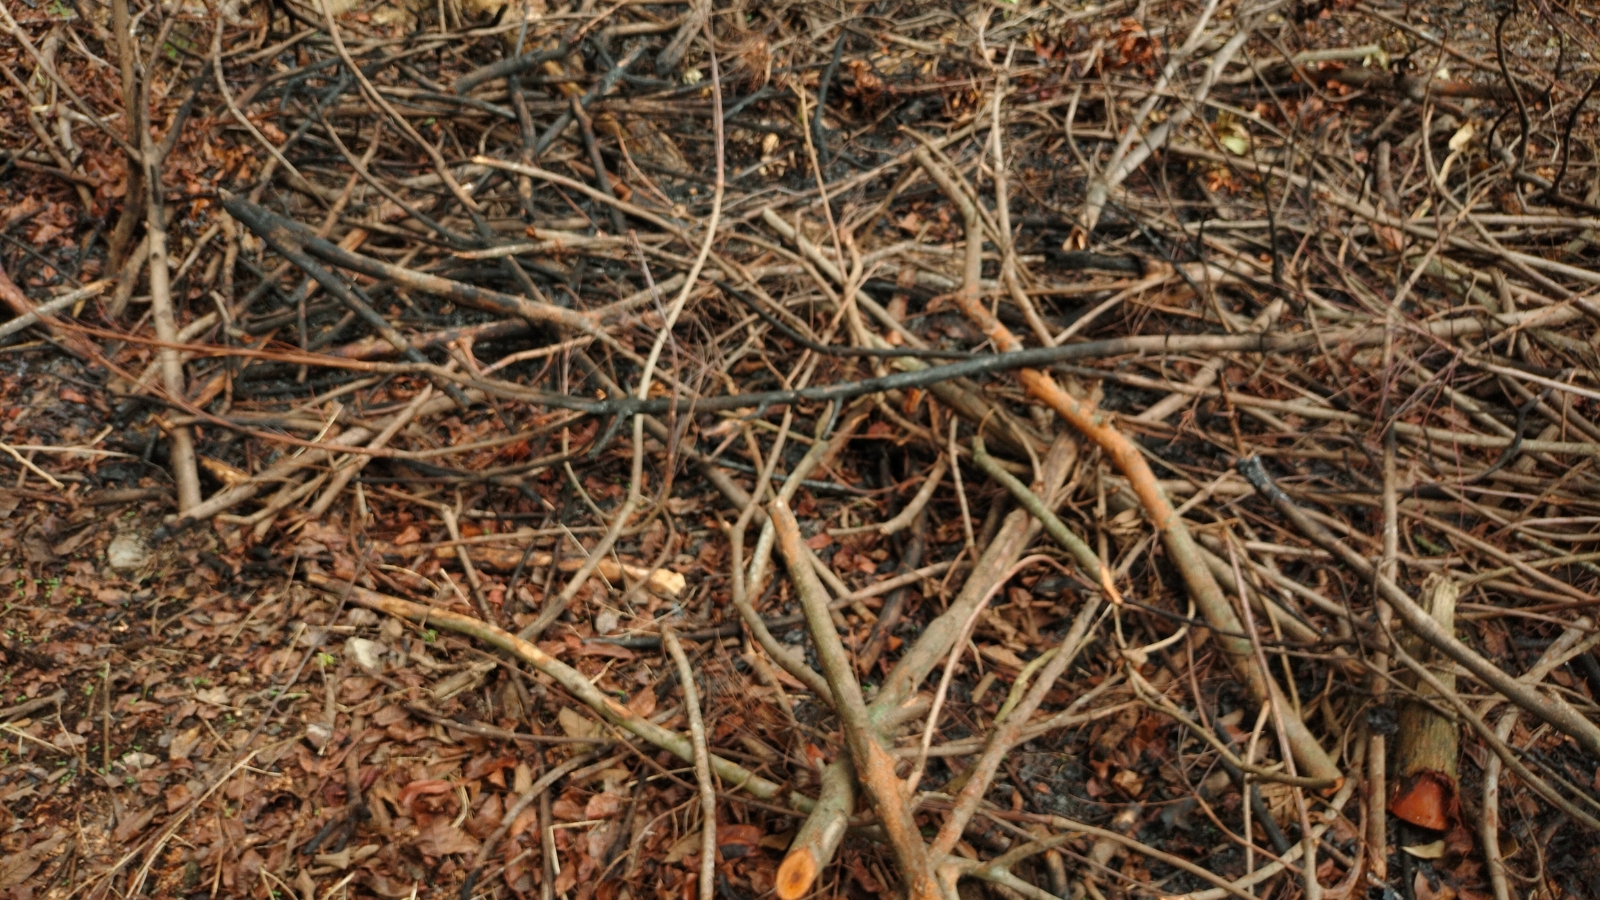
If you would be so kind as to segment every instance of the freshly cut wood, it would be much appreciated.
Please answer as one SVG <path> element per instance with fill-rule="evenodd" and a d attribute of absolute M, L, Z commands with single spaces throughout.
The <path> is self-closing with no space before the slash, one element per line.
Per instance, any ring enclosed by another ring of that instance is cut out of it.
<path fill-rule="evenodd" d="M 1406 701 L 1400 709 L 1395 751 L 1395 793 L 1389 804 L 1390 811 L 1401 819 L 1426 829 L 1445 830 L 1459 819 L 1458 777 L 1459 729 L 1453 720 L 1436 712 L 1426 699 L 1443 696 L 1432 685 L 1412 683 L 1420 699 Z M 1447 634 L 1453 634 L 1459 585 L 1447 577 L 1433 574 L 1424 585 L 1423 602 L 1429 614 Z M 1430 648 L 1419 635 L 1408 631 L 1400 640 L 1409 653 L 1429 666 L 1438 680 L 1447 690 L 1454 690 L 1456 681 L 1453 664 L 1441 653 Z"/>

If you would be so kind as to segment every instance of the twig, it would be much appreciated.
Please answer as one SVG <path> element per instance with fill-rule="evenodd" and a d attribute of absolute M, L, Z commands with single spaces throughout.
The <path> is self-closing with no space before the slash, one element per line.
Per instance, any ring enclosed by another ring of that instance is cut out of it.
<path fill-rule="evenodd" d="M 700 849 L 699 900 L 712 900 L 716 893 L 715 876 L 717 849 L 717 818 L 716 793 L 708 760 L 705 725 L 702 718 L 695 674 L 676 634 L 669 624 L 662 627 L 663 643 L 677 667 L 679 683 L 683 691 L 693 750 L 693 761 L 700 797 L 702 821 L 702 835 Z"/>
<path fill-rule="evenodd" d="M 929 861 L 927 848 L 919 833 L 901 783 L 894 773 L 895 763 L 880 744 L 858 681 L 829 614 L 824 590 L 803 550 L 799 527 L 787 505 L 780 499 L 768 507 L 769 518 L 777 532 L 777 539 L 808 620 L 817 654 L 835 699 L 856 774 L 871 801 L 894 852 L 911 900 L 935 900 L 940 896 Z"/>
<path fill-rule="evenodd" d="M 1530 687 L 1521 683 L 1446 632 L 1400 587 L 1377 571 L 1369 562 L 1300 509 L 1269 477 L 1257 456 L 1239 460 L 1239 470 L 1296 529 L 1321 547 L 1328 550 L 1363 577 L 1372 579 L 1383 597 L 1412 631 L 1432 646 L 1459 663 L 1475 676 L 1526 711 L 1575 739 L 1589 753 L 1600 755 L 1600 728 L 1564 703 L 1546 698 Z"/>
<path fill-rule="evenodd" d="M 1232 636 L 1242 633 L 1241 623 L 1202 557 L 1182 518 L 1178 516 L 1142 454 L 1111 422 L 1105 413 L 1066 393 L 1048 373 L 1023 367 L 1018 376 L 1031 395 L 1050 406 L 1078 431 L 1096 443 L 1129 481 L 1204 616 L 1218 632 L 1216 638 L 1254 697 L 1265 702 L 1278 689 L 1271 675 L 1253 662 L 1248 641 Z M 976 207 L 926 151 L 919 151 L 915 159 L 963 211 L 967 225 L 966 277 L 955 302 L 1003 352 L 1017 352 L 1021 342 L 984 307 L 976 293 L 981 263 L 982 228 Z M 1287 714 L 1285 723 L 1294 751 L 1310 777 L 1340 779 L 1340 771 L 1297 715 Z"/>
<path fill-rule="evenodd" d="M 606 720 L 687 761 L 693 761 L 693 749 L 688 738 L 667 730 L 640 716 L 603 692 L 576 670 L 550 656 L 531 643 L 494 626 L 471 617 L 438 609 L 387 595 L 314 572 L 306 572 L 302 575 L 311 586 L 324 590 L 346 592 L 350 601 L 374 610 L 423 624 L 445 628 L 483 641 L 508 653 L 547 675 Z M 764 799 L 781 796 L 783 786 L 767 780 L 732 762 L 713 756 L 711 766 L 724 781 Z"/>
<path fill-rule="evenodd" d="M 544 773 L 506 809 L 499 826 L 482 842 L 472 867 L 464 881 L 460 897 L 469 900 L 477 877 L 491 856 L 496 845 L 503 839 L 522 812 L 544 795 L 549 788 L 566 775 L 600 758 L 610 748 L 603 747 L 574 756 Z"/>

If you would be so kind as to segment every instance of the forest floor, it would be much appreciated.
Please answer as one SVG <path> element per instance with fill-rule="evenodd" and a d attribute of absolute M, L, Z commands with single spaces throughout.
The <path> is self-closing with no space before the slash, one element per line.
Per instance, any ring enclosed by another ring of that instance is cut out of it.
<path fill-rule="evenodd" d="M 23 0 L 0 9 L 0 356 L 0 898 L 501 898 L 663 900 L 837 897 L 1494 900 L 1600 897 L 1600 473 L 1600 97 L 1600 33 L 1582 5 L 1251 0 L 635 2 Z"/>

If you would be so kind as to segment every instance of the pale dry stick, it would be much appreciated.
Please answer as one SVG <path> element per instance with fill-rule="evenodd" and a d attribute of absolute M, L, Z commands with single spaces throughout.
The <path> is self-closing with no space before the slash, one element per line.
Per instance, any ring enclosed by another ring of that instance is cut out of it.
<path fill-rule="evenodd" d="M 1174 276 L 1174 270 L 1170 265 L 1160 264 L 1155 267 L 1156 271 L 1110 297 L 1079 317 L 1050 340 L 1050 344 L 1058 346 L 1063 344 L 1072 337 L 1095 322 L 1101 314 L 1119 305 L 1129 298 L 1166 282 Z"/>
<path fill-rule="evenodd" d="M 732 600 L 746 625 L 769 656 L 829 706 L 835 705 L 831 689 L 826 679 L 805 661 L 804 655 L 778 642 L 750 600 L 751 583 L 746 581 L 746 568 L 743 561 L 744 531 L 759 510 L 759 500 L 769 488 L 771 476 L 781 455 L 781 444 L 786 435 L 792 416 L 792 411 L 787 411 L 777 440 L 756 483 L 756 493 L 751 495 L 741 511 L 740 517 L 728 531 L 732 550 Z M 787 481 L 797 485 L 811 467 L 804 459 Z M 813 464 L 826 450 L 826 442 L 817 442 L 807 454 Z M 764 523 L 763 537 L 771 526 Z M 758 592 L 763 587 L 756 581 L 754 587 Z M 769 539 L 765 545 L 769 553 L 771 544 Z"/>
<path fill-rule="evenodd" d="M 700 847 L 699 900 L 712 900 L 716 895 L 717 810 L 716 795 L 709 763 L 705 725 L 703 720 L 694 672 L 676 633 L 669 624 L 662 627 L 662 641 L 677 668 L 680 687 L 683 691 L 685 707 L 693 750 L 693 764 L 699 791 L 702 820 L 702 837 Z"/>
<path fill-rule="evenodd" d="M 681 288 L 666 312 L 663 323 L 646 359 L 640 379 L 639 399 L 649 399 L 648 389 L 660 355 L 709 257 L 721 217 L 726 187 L 725 158 L 720 71 L 708 20 L 705 24 L 711 73 L 716 170 L 711 210 L 705 229 L 705 236 Z M 640 440 L 642 435 L 636 434 L 635 439 Z"/>
<path fill-rule="evenodd" d="M 926 477 L 923 484 L 904 509 L 897 515 L 876 528 L 880 534 L 887 536 L 909 527 L 930 501 L 946 474 L 949 460 L 946 456 L 941 454 Z"/>
<path fill-rule="evenodd" d="M 1500 738 L 1467 704 L 1457 693 L 1443 685 L 1431 670 L 1413 657 L 1396 641 L 1391 641 L 1394 655 L 1399 662 L 1416 674 L 1419 683 L 1427 686 L 1456 710 L 1460 719 L 1475 731 L 1489 748 L 1521 779 L 1535 792 L 1579 823 L 1593 831 L 1600 832 L 1600 818 L 1579 808 L 1560 794 L 1545 780 L 1530 770 L 1518 757 L 1516 751 Z M 1517 703 L 1524 711 L 1528 708 Z"/>
<path fill-rule="evenodd" d="M 292 187 L 326 205 L 329 201 L 328 190 L 312 184 L 248 118 L 240 109 L 226 84 L 221 61 L 221 21 L 214 32 L 211 53 L 213 73 L 219 91 L 231 115 L 269 155 L 276 163 L 287 171 Z"/>
<path fill-rule="evenodd" d="M 54 315 L 45 315 L 35 320 L 44 325 L 54 339 L 60 342 L 65 349 L 85 360 L 96 360 L 99 356 L 98 349 L 80 334 L 61 325 Z M 9 307 L 13 314 L 20 317 L 35 313 L 38 308 L 9 277 L 2 266 L 0 269 L 0 304 Z"/>
<path fill-rule="evenodd" d="M 344 43 L 328 0 L 317 0 L 317 5 L 323 15 L 325 25 L 336 52 L 346 68 L 356 80 L 369 102 L 385 113 L 407 137 L 428 155 L 441 181 L 464 207 L 473 213 L 481 212 L 481 206 L 455 178 L 439 149 L 420 135 L 406 118 L 399 113 L 382 95 L 371 82 L 358 64 L 354 61 Z"/>
<path fill-rule="evenodd" d="M 976 555 L 977 551 L 971 514 L 958 463 L 952 470 L 953 480 L 959 504 L 966 543 L 964 549 L 966 553 Z M 952 417 L 949 428 L 948 443 L 948 454 L 954 459 L 957 454 L 957 421 Z"/>
<path fill-rule="evenodd" d="M 971 632 L 978 618 L 986 608 L 989 601 L 1014 577 L 1025 568 L 1036 563 L 1047 563 L 1065 571 L 1053 558 L 1042 554 L 1034 554 L 1023 558 L 1011 566 L 993 582 L 967 616 L 948 657 L 920 738 L 919 753 L 905 782 L 904 793 L 913 797 L 924 772 L 927 756 L 948 691 L 956 669 L 970 641 Z M 937 839 L 932 849 L 937 857 L 949 852 L 950 847 L 941 848 Z M 982 786 L 985 793 L 988 787 L 986 778 Z M 946 827 L 952 821 L 947 818 Z M 939 836 L 942 840 L 944 828 Z"/>
<path fill-rule="evenodd" d="M 1429 644 L 1462 665 L 1467 671 L 1526 711 L 1576 740 L 1588 752 L 1600 757 L 1600 727 L 1560 700 L 1547 698 L 1511 676 L 1448 633 L 1400 587 L 1376 570 L 1371 563 L 1297 506 L 1268 476 L 1256 456 L 1239 461 L 1240 470 L 1286 519 L 1314 543 L 1330 552 L 1364 578 L 1372 578 L 1379 593 L 1413 632 Z M 1403 655 L 1403 650 L 1395 645 L 1394 652 Z"/>
<path fill-rule="evenodd" d="M 1003 709 L 982 753 L 965 774 L 966 782 L 957 796 L 953 807 L 932 843 L 930 850 L 936 857 L 949 853 L 960 839 L 973 814 L 977 812 L 1003 760 L 1022 740 L 1030 719 L 1059 679 L 1090 639 L 1090 629 L 1096 622 L 1102 599 L 1098 593 L 1086 599 L 1061 642 L 1052 651 L 1055 655 L 1045 666 L 1021 702 L 1008 711 Z M 952 656 L 962 648 L 959 643 Z"/>
<path fill-rule="evenodd" d="M 682 20 L 677 31 L 667 45 L 657 56 L 655 63 L 656 73 L 663 75 L 668 75 L 676 70 L 686 54 L 695 35 L 707 27 L 712 8 L 711 0 L 688 0 L 689 12 Z"/>
<path fill-rule="evenodd" d="M 1161 422 L 1194 400 L 1187 392 L 1174 392 L 1150 406 L 1144 411 L 1132 417 L 1133 422 Z M 1218 355 L 1207 361 L 1190 379 L 1187 385 L 1197 388 L 1211 387 L 1228 359 L 1222 355 Z M 1248 330 L 1252 333 L 1260 333 L 1270 329 L 1286 308 L 1286 303 L 1281 297 L 1273 301 L 1251 322 Z"/>
<path fill-rule="evenodd" d="M 1311 829 L 1308 809 L 1303 791 L 1298 785 L 1290 785 L 1300 823 L 1304 861 L 1301 866 L 1303 889 L 1307 900 L 1321 900 L 1322 888 L 1316 869 L 1317 840 Z M 1231 534 L 1226 534 L 1229 559 L 1240 599 L 1239 610 L 1257 661 L 1263 671 L 1269 671 L 1269 666 L 1259 638 L 1235 547 L 1235 540 Z M 1286 699 L 1277 692 L 1272 692 L 1268 699 L 1283 761 L 1290 776 L 1297 777 L 1295 759 L 1285 723 L 1289 712 Z"/>
<path fill-rule="evenodd" d="M 164 345 L 157 350 L 163 387 L 168 396 L 178 398 L 186 396 L 185 375 L 179 353 L 172 345 L 179 342 L 179 331 L 171 288 L 171 272 L 168 254 L 168 237 L 164 209 L 160 151 L 148 129 L 143 127 L 140 131 L 139 163 L 144 174 L 146 217 L 145 224 L 148 243 L 148 280 L 151 298 L 151 319 L 158 338 Z M 176 426 L 169 431 L 171 465 L 175 482 L 179 516 L 199 506 L 202 500 L 192 431 L 186 426 Z M 140 83 L 140 103 L 142 109 L 149 109 L 149 78 Z M 215 26 L 214 42 L 219 39 L 222 23 L 220 16 Z"/>
<path fill-rule="evenodd" d="M 479 611 L 484 617 L 484 621 L 493 621 L 492 611 L 485 600 L 482 590 L 482 579 L 472 561 L 467 547 L 460 544 L 461 532 L 458 519 L 457 510 L 446 503 L 440 503 L 436 507 L 452 541 L 457 542 L 455 548 L 456 558 L 461 567 L 472 593 L 472 599 L 477 601 Z M 440 572 L 462 598 L 466 600 L 460 589 L 450 577 L 448 572 Z M 460 494 L 456 498 L 460 503 Z"/>
<path fill-rule="evenodd" d="M 1280 690 L 1269 671 L 1261 669 L 1253 660 L 1249 640 L 1239 637 L 1244 627 L 1203 559 L 1194 540 L 1138 448 L 1115 427 L 1109 414 L 1070 395 L 1044 370 L 1022 368 L 1017 375 L 1031 396 L 1049 405 L 1079 432 L 1097 444 L 1127 479 L 1200 609 L 1215 630 L 1214 636 L 1255 698 L 1264 701 Z M 977 288 L 981 265 L 982 228 L 975 206 L 927 152 L 919 151 L 915 158 L 950 199 L 962 209 L 967 225 L 967 252 L 963 288 L 956 295 L 957 306 L 1004 352 L 1019 350 L 1022 344 L 982 304 Z M 1298 716 L 1287 712 L 1285 724 L 1294 752 L 1310 777 L 1342 779 L 1342 773 Z"/>
<path fill-rule="evenodd" d="M 1040 529 L 1037 520 L 1020 508 L 1009 513 L 996 534 L 974 564 L 970 576 L 946 611 L 928 624 L 887 675 L 867 712 L 876 728 L 885 731 L 918 708 L 916 692 L 954 644 L 968 614 L 1002 572 L 1021 557 Z M 817 875 L 828 866 L 847 825 L 850 809 L 847 796 L 833 795 L 831 804 L 819 801 L 802 826 L 799 835 L 811 837 L 806 841 L 796 840 L 779 867 L 776 883 L 780 900 L 797 900 L 807 894 Z M 1038 492 L 1056 504 L 1065 498 L 1056 496 L 1076 460 L 1076 443 L 1063 434 L 1057 437 L 1045 459 Z M 848 788 L 849 780 L 840 780 Z"/>
<path fill-rule="evenodd" d="M 1479 823 L 1479 832 L 1490 881 L 1495 900 L 1513 900 L 1504 859 L 1499 840 L 1500 822 L 1499 800 L 1502 760 L 1497 754 L 1487 760 L 1484 770 L 1482 811 Z M 1513 708 L 1502 714 L 1495 727 L 1495 736 L 1502 742 L 1508 741 L 1519 717 L 1519 711 Z"/>
<path fill-rule="evenodd" d="M 1079 567 L 1096 579 L 1103 595 L 1116 606 L 1122 605 L 1123 599 L 1115 586 L 1111 572 L 1098 553 L 1074 533 L 1022 482 L 1006 470 L 988 453 L 982 437 L 975 434 L 972 439 L 973 460 L 993 479 L 1006 489 L 1020 505 L 1037 519 L 1044 530 L 1073 556 Z"/>
<path fill-rule="evenodd" d="M 824 592 L 804 552 L 798 524 L 785 502 L 779 498 L 767 509 L 781 550 L 805 612 L 817 654 L 834 695 L 845 738 L 857 776 L 871 802 L 892 849 L 910 900 L 940 900 L 941 895 L 930 864 L 927 848 L 919 832 L 901 782 L 895 775 L 895 759 L 887 754 L 880 741 L 852 665 L 830 616 Z"/>
<path fill-rule="evenodd" d="M 1499 796 L 1502 761 L 1498 755 L 1493 755 L 1484 764 L 1482 815 L 1479 821 L 1479 832 L 1492 889 L 1496 900 L 1513 900 L 1506 867 L 1499 840 L 1500 822 Z M 1570 627 L 1563 632 L 1519 680 L 1535 684 L 1572 656 L 1585 651 L 1599 635 L 1592 635 L 1585 641 L 1580 627 Z M 1501 715 L 1494 728 L 1494 735 L 1502 744 L 1508 741 L 1519 717 L 1519 709 L 1513 708 Z M 1492 699 L 1479 706 L 1478 715 L 1486 716 L 1496 701 Z M 1574 624 L 1585 628 L 1590 624 L 1588 618 L 1581 618 Z"/>
<path fill-rule="evenodd" d="M 1330 786 L 1329 782 L 1290 775 L 1271 769 L 1259 766 L 1237 756 L 1211 731 L 1188 717 L 1132 667 L 1128 666 L 1125 673 L 1135 693 L 1144 704 L 1183 725 L 1203 741 L 1211 746 L 1228 764 L 1261 780 L 1272 781 L 1305 788 L 1318 789 Z"/>
<path fill-rule="evenodd" d="M 291 474 L 312 464 L 320 459 L 323 452 L 348 448 L 357 453 L 374 434 L 373 430 L 364 426 L 355 426 L 327 440 L 325 445 L 319 445 L 315 452 L 290 455 L 252 477 L 249 481 L 221 490 L 187 513 L 180 516 L 169 517 L 166 528 L 172 529 L 215 516 L 253 497 L 268 485 L 279 483 Z M 454 401 L 447 397 L 438 396 L 425 403 L 415 415 L 426 417 L 454 407 Z M 468 399 L 481 398 L 481 394 L 468 391 Z"/>
<path fill-rule="evenodd" d="M 601 540 L 590 550 L 584 562 L 557 597 L 548 599 L 537 617 L 518 632 L 517 638 L 526 641 L 535 640 L 568 606 L 611 552 L 622 531 L 640 503 L 641 495 L 643 439 L 637 434 L 642 427 L 636 419 L 632 474 L 628 495 L 617 510 Z"/>
<path fill-rule="evenodd" d="M 326 483 L 327 473 L 319 473 L 298 487 L 291 481 L 286 483 L 283 489 L 257 512 L 248 518 L 246 522 L 253 525 L 252 536 L 255 540 L 259 541 L 265 538 L 278 514 L 291 505 L 314 492 Z"/>
<path fill-rule="evenodd" d="M 1018 863 L 1054 847 L 1059 847 L 1080 834 L 1111 842 L 1185 872 L 1217 886 L 1218 896 L 1232 895 L 1247 900 L 1257 900 L 1237 884 L 1228 882 L 1212 872 L 1186 859 L 1166 853 L 1125 834 L 1109 829 L 1097 827 L 1060 816 L 1038 817 L 1047 819 L 1052 828 L 1062 829 L 1063 833 L 1016 847 L 987 862 L 951 857 L 947 862 L 960 874 L 999 882 L 1039 899 L 1060 900 L 1015 876 L 1009 870 Z"/>
<path fill-rule="evenodd" d="M 1006 62 L 998 78 L 992 103 L 990 135 L 994 161 L 993 175 L 996 211 L 995 215 L 1000 247 L 1002 253 L 1001 278 L 1013 301 L 1022 311 L 1031 329 L 1042 343 L 1050 343 L 1050 331 L 1022 284 L 1019 274 L 1009 210 L 1009 192 L 1000 113 L 1012 60 L 1012 52 L 1008 51 Z"/>
<path fill-rule="evenodd" d="M 0 326 L 0 341 L 8 337 L 44 320 L 85 300 L 93 298 L 115 283 L 115 279 L 103 279 L 92 282 L 44 303 L 36 305 L 31 312 L 21 313 Z"/>
<path fill-rule="evenodd" d="M 775 527 L 769 515 L 764 515 L 763 527 L 759 534 L 756 548 L 749 563 L 746 583 L 748 594 L 759 595 L 764 589 L 767 572 L 776 538 Z M 840 439 L 836 435 L 834 438 L 817 440 L 791 471 L 775 497 L 775 502 L 789 503 L 805 479 L 830 451 L 834 440 Z M 820 574 L 819 570 L 825 568 L 815 556 L 808 546 L 804 550 L 811 561 L 812 571 Z M 829 416 L 825 414 L 819 420 L 819 427 L 826 425 Z"/>
<path fill-rule="evenodd" d="M 347 593 L 349 601 L 373 610 L 428 626 L 446 629 L 477 639 L 506 652 L 552 678 L 556 683 L 607 721 L 691 763 L 694 755 L 689 738 L 664 728 L 639 715 L 595 686 L 586 676 L 541 650 L 534 644 L 495 626 L 469 616 L 439 609 L 377 592 L 315 572 L 303 572 L 302 576 L 311 586 L 323 591 Z M 767 780 L 735 763 L 712 755 L 711 766 L 722 780 L 733 788 L 744 790 L 762 800 L 783 796 L 783 785 Z"/>
<path fill-rule="evenodd" d="M 1147 99 L 1124 126 L 1123 134 L 1102 172 L 1091 176 L 1084 204 L 1083 228 L 1086 233 L 1092 233 L 1111 194 L 1125 180 L 1178 129 L 1183 127 L 1203 105 L 1210 90 L 1230 62 L 1251 36 L 1252 30 L 1239 24 L 1246 18 L 1238 12 L 1228 22 L 1239 30 L 1215 54 L 1196 88 L 1183 104 L 1149 133 L 1143 133 L 1143 125 L 1160 101 L 1166 97 L 1168 86 L 1180 67 L 1205 41 L 1204 27 L 1217 6 L 1217 0 L 1210 0 L 1181 48 L 1173 52 Z"/>
<path fill-rule="evenodd" d="M 1079 696 L 1067 709 L 1027 724 L 1020 731 L 1016 744 L 1021 744 L 1058 729 L 1092 722 L 1116 715 L 1136 704 L 1136 701 L 1096 706 L 1089 712 L 1080 714 L 1080 710 L 1092 704 L 1112 688 L 1122 683 L 1123 677 L 1121 671 L 1115 671 L 1099 685 Z M 927 756 L 934 757 L 968 755 L 983 752 L 988 742 L 986 737 L 953 740 L 930 748 Z M 921 752 L 918 746 L 897 747 L 891 753 L 901 757 L 913 757 Z"/>
<path fill-rule="evenodd" d="M 194 320 L 177 333 L 174 343 L 179 345 L 186 344 L 208 331 L 220 321 L 220 315 L 215 310 Z M 160 374 L 162 363 L 159 357 L 155 360 L 151 361 L 133 382 L 129 393 L 148 393 L 151 380 Z M 180 362 L 186 362 L 195 357 L 191 352 L 178 351 Z"/>
<path fill-rule="evenodd" d="M 1383 556 L 1380 562 L 1380 571 L 1391 580 L 1398 576 L 1398 551 L 1399 553 L 1397 443 L 1395 430 L 1391 428 L 1385 434 L 1383 465 Z M 1368 809 L 1374 811 L 1385 810 L 1389 799 L 1387 783 L 1388 755 L 1387 735 L 1375 730 L 1369 735 L 1367 753 L 1368 775 Z M 1372 811 L 1367 818 L 1367 841 L 1372 849 L 1371 864 L 1373 875 L 1381 880 L 1387 880 L 1387 814 Z M 1386 632 L 1391 629 L 1393 612 L 1389 604 L 1380 597 L 1376 601 L 1376 613 L 1381 628 Z M 1388 678 L 1375 674 L 1368 681 L 1375 702 L 1381 702 L 1388 688 Z M 1388 656 L 1385 646 L 1375 648 L 1372 664 L 1379 673 L 1388 672 Z M 1386 329 L 1385 356 L 1392 357 L 1392 329 Z"/>
<path fill-rule="evenodd" d="M 27 34 L 11 15 L 7 4 L 0 4 L 0 14 L 5 28 L 23 49 L 34 61 L 39 71 L 47 77 L 78 107 L 78 111 L 88 121 L 105 134 L 134 161 L 139 160 L 139 151 L 112 128 L 109 123 L 100 117 L 93 106 L 84 100 L 32 43 Z"/>
<path fill-rule="evenodd" d="M 326 488 L 307 513 L 312 518 L 320 518 L 338 497 L 345 487 L 373 458 L 370 454 L 349 456 L 338 464 Z M 432 397 L 434 387 L 430 384 L 423 387 L 412 401 L 389 421 L 367 446 L 371 449 L 383 448 L 402 429 L 415 419 L 416 415 Z M 447 367 L 454 367 L 453 361 Z"/>
<path fill-rule="evenodd" d="M 684 226 L 673 222 L 646 208 L 612 197 L 584 182 L 535 166 L 520 164 L 480 155 L 472 158 L 473 164 L 538 178 L 549 183 L 583 194 L 591 200 L 610 205 L 631 216 L 650 223 L 672 234 L 690 246 L 696 245 Z"/>
<path fill-rule="evenodd" d="M 10 456 L 25 469 L 32 472 L 58 490 L 65 489 L 63 483 L 39 467 L 29 459 L 21 455 L 15 448 L 8 444 L 0 441 L 0 451 Z"/>

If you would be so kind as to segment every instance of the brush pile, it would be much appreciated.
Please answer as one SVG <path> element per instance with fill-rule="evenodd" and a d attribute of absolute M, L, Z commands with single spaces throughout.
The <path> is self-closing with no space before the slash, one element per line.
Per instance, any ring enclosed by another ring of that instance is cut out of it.
<path fill-rule="evenodd" d="M 1419 10 L 1366 1 L 841 3 L 276 0 L 259 4 L 79 0 L 0 7 L 0 174 L 0 342 L 0 579 L 9 587 L 0 709 L 0 897 L 536 897 L 587 900 L 1047 897 L 1549 898 L 1600 894 L 1600 599 L 1599 68 L 1594 14 L 1552 3 Z"/>

